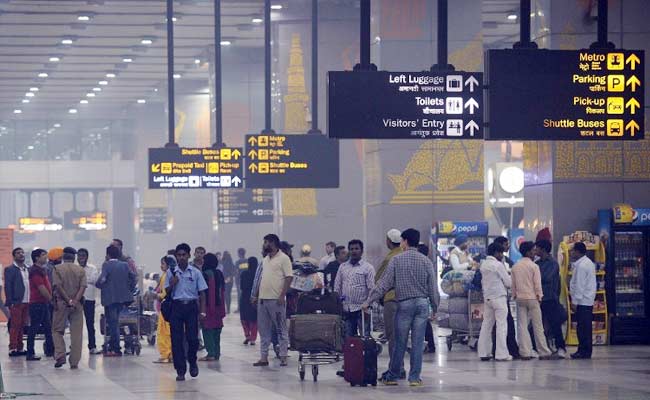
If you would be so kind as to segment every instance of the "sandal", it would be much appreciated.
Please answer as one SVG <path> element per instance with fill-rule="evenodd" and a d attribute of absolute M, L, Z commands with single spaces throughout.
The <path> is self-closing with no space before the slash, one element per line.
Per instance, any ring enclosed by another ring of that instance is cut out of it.
<path fill-rule="evenodd" d="M 258 367 L 270 366 L 268 361 L 258 361 L 253 364 L 253 366 Z"/>

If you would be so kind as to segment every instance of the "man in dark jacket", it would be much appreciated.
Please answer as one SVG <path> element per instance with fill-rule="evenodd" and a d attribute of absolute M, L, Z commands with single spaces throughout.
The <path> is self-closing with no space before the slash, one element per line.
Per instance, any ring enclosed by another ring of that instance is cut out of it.
<path fill-rule="evenodd" d="M 555 261 L 551 255 L 552 245 L 550 241 L 546 240 L 540 240 L 535 243 L 536 254 L 540 258 L 537 262 L 540 270 L 542 286 L 543 297 L 540 305 L 543 319 L 547 321 L 549 325 L 550 336 L 555 340 L 555 346 L 557 349 L 557 355 L 561 358 L 566 358 L 566 347 L 562 327 L 566 313 L 559 302 L 560 290 L 560 281 L 559 264 Z"/>
<path fill-rule="evenodd" d="M 4 274 L 6 304 L 10 310 L 10 332 L 9 355 L 11 357 L 23 356 L 27 354 L 23 349 L 23 329 L 27 322 L 29 315 L 29 270 L 25 262 L 25 254 L 23 248 L 15 248 L 12 252 L 14 263 L 5 269 Z"/>
<path fill-rule="evenodd" d="M 125 305 L 133 302 L 133 295 L 136 284 L 136 275 L 131 270 L 126 262 L 119 260 L 121 253 L 118 247 L 112 245 L 107 248 L 107 260 L 103 265 L 101 274 L 96 283 L 96 287 L 101 289 L 101 302 L 105 309 L 107 332 L 110 341 L 105 349 L 104 357 L 118 357 L 122 355 L 120 345 L 119 320 L 119 315 Z"/>

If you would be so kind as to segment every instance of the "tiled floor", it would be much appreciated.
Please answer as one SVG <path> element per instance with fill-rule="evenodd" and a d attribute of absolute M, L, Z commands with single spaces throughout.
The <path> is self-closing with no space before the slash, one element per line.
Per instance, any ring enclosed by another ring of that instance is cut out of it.
<path fill-rule="evenodd" d="M 425 387 L 412 389 L 403 384 L 398 387 L 352 388 L 335 375 L 336 365 L 321 367 L 319 382 L 299 381 L 297 371 L 297 356 L 292 354 L 289 367 L 280 368 L 276 360 L 269 368 L 257 369 L 250 366 L 258 357 L 257 347 L 244 346 L 237 315 L 227 318 L 222 342 L 223 354 L 220 362 L 202 364 L 199 378 L 176 384 L 172 366 L 153 364 L 156 354 L 155 349 L 145 344 L 141 356 L 110 359 L 84 354 L 79 370 L 72 371 L 66 367 L 56 371 L 51 360 L 36 362 L 27 364 L 23 359 L 9 359 L 6 354 L 7 338 L 5 327 L 1 328 L 0 340 L 2 372 L 6 392 L 41 393 L 40 399 L 118 400 L 145 399 L 226 399 L 282 400 L 286 399 L 363 400 L 392 400 L 405 395 L 410 400 L 435 400 L 439 399 L 462 400 L 515 400 L 610 399 L 633 400 L 650 399 L 650 347 L 598 347 L 591 361 L 518 361 L 507 363 L 479 362 L 475 353 L 459 345 L 448 352 L 442 341 L 437 354 L 425 356 L 423 379 Z M 384 355 L 380 357 L 380 370 L 384 370 L 388 359 Z"/>

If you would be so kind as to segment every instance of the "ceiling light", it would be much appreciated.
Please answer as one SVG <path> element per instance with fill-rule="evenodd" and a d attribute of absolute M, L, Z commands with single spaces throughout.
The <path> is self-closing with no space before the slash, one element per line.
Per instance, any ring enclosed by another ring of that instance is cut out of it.
<path fill-rule="evenodd" d="M 66 38 L 61 40 L 61 44 L 66 45 L 72 45 L 74 41 L 72 39 Z"/>
<path fill-rule="evenodd" d="M 273 10 L 280 10 L 284 7 L 282 5 L 278 4 L 274 5 L 271 5 L 270 9 L 271 8 Z"/>
<path fill-rule="evenodd" d="M 144 45 L 149 45 L 153 44 L 153 40 L 148 38 L 145 38 L 141 40 L 140 43 Z"/>
<path fill-rule="evenodd" d="M 88 100 L 82 99 L 81 101 L 80 99 L 80 104 L 88 104 L 89 102 Z"/>
<path fill-rule="evenodd" d="M 220 45 L 223 46 L 229 46 L 233 43 L 230 42 L 232 41 L 224 40 L 220 42 Z"/>
<path fill-rule="evenodd" d="M 123 62 L 128 63 L 134 62 L 133 61 L 133 59 L 128 57 L 124 57 L 122 60 Z"/>
<path fill-rule="evenodd" d="M 102 90 L 102 89 L 98 87 L 94 87 L 92 90 L 95 92 L 101 92 Z"/>
<path fill-rule="evenodd" d="M 183 76 L 180 74 L 173 74 L 173 78 L 175 79 L 179 79 Z"/>
<path fill-rule="evenodd" d="M 196 59 L 195 58 L 194 63 L 198 65 L 199 63 L 200 65 L 201 61 L 200 59 Z"/>
<path fill-rule="evenodd" d="M 30 100 L 28 99 L 23 99 L 22 102 L 23 104 L 27 104 L 30 103 Z"/>
<path fill-rule="evenodd" d="M 102 80 L 103 81 L 99 81 L 98 84 L 103 86 L 108 85 L 108 81 Z"/>
<path fill-rule="evenodd" d="M 252 21 L 252 23 L 254 23 L 258 24 L 263 22 L 263 19 L 261 18 L 253 18 Z"/>
<path fill-rule="evenodd" d="M 73 108 L 72 108 L 67 111 L 71 114 L 75 114 L 79 111 L 77 109 Z"/>
<path fill-rule="evenodd" d="M 144 99 L 138 99 L 137 102 L 139 104 L 145 104 L 146 102 L 146 100 Z"/>
<path fill-rule="evenodd" d="M 60 128 L 61 126 L 61 124 L 60 123 L 56 123 L 52 126 L 55 128 Z"/>
<path fill-rule="evenodd" d="M 509 14 L 507 17 L 507 19 L 512 21 L 517 20 L 518 16 L 515 14 Z"/>
<path fill-rule="evenodd" d="M 116 76 L 116 74 L 112 73 L 107 73 L 106 76 L 108 78 L 115 78 Z"/>
<path fill-rule="evenodd" d="M 95 93 L 88 93 L 87 92 L 86 97 L 90 98 L 94 98 L 96 96 Z"/>
<path fill-rule="evenodd" d="M 60 57 L 54 56 L 53 56 L 49 58 L 49 62 L 59 62 L 61 60 Z"/>
<path fill-rule="evenodd" d="M 24 95 L 27 97 L 33 97 L 36 95 L 32 92 L 28 92 Z"/>
<path fill-rule="evenodd" d="M 30 145 L 26 148 L 29 150 L 33 150 L 34 148 L 34 146 L 32 145 Z"/>
<path fill-rule="evenodd" d="M 91 17 L 88 15 L 82 14 L 84 15 L 79 15 L 77 18 L 78 21 L 82 21 L 87 22 L 85 21 L 90 21 Z"/>
<path fill-rule="evenodd" d="M 39 88 L 37 87 L 30 87 L 29 91 L 32 92 L 38 92 L 39 90 Z"/>
<path fill-rule="evenodd" d="M 42 72 L 38 74 L 38 77 L 41 78 L 47 78 L 49 76 L 48 73 L 44 72 Z"/>
<path fill-rule="evenodd" d="M 15 114 L 21 114 L 22 112 L 22 110 L 20 109 L 16 109 L 12 112 Z"/>
<path fill-rule="evenodd" d="M 158 92 L 158 88 L 154 88 L 153 90 L 154 92 Z"/>

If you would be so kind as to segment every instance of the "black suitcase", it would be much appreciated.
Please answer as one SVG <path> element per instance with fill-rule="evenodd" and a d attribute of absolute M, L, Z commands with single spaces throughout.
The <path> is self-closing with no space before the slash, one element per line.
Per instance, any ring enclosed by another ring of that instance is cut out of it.
<path fill-rule="evenodd" d="M 291 316 L 289 328 L 290 349 L 295 351 L 306 352 L 342 352 L 342 324 L 341 317 L 336 315 L 322 314 L 305 314 Z"/>
<path fill-rule="evenodd" d="M 365 336 L 365 327 L 364 314 L 362 310 L 362 336 L 355 336 L 346 338 L 343 351 L 344 355 L 344 378 L 352 386 L 368 386 L 366 385 L 376 386 L 378 373 L 377 361 L 379 352 L 379 346 L 375 340 L 370 336 Z M 372 313 L 370 319 L 370 333 L 373 329 L 372 324 Z"/>
<path fill-rule="evenodd" d="M 302 293 L 298 299 L 297 306 L 297 314 L 325 314 L 342 315 L 342 303 L 339 297 L 338 293 L 324 290 L 319 290 L 315 291 Z"/>

